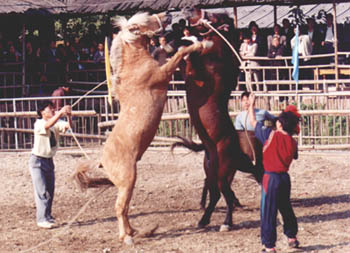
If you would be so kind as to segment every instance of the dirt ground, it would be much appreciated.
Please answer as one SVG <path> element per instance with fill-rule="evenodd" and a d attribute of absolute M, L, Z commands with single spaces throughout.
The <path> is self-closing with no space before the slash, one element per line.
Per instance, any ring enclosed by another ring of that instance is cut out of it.
<path fill-rule="evenodd" d="M 199 203 L 204 176 L 202 165 L 203 153 L 195 154 L 179 149 L 174 155 L 166 151 L 147 151 L 138 165 L 138 177 L 130 209 L 130 220 L 132 225 L 141 230 L 155 225 L 159 226 L 151 238 L 134 238 L 135 246 L 124 246 L 118 239 L 118 231 L 114 208 L 117 192 L 115 188 L 108 189 L 88 205 L 86 209 L 70 226 L 66 226 L 87 202 L 96 195 L 99 189 L 91 189 L 84 193 L 80 192 L 73 183 L 69 180 L 77 161 L 84 158 L 76 152 L 61 151 L 55 156 L 56 172 L 56 189 L 53 212 L 59 226 L 50 230 L 40 229 L 35 224 L 35 209 L 32 185 L 27 163 L 30 153 L 0 153 L 0 191 L 1 195 L 0 210 L 0 252 L 167 252 L 261 252 L 259 214 L 260 187 L 244 173 L 237 172 L 232 187 L 245 208 L 236 209 L 233 215 L 234 229 L 228 232 L 219 232 L 219 227 L 223 222 L 225 214 L 225 204 L 222 197 L 213 214 L 210 225 L 204 229 L 197 229 L 196 225 L 203 212 L 199 207 Z M 301 243 L 301 249 L 292 251 L 286 249 L 286 238 L 282 234 L 282 226 L 279 222 L 277 248 L 278 252 L 350 252 L 350 162 L 347 153 L 301 153 L 299 159 L 292 164 L 290 171 L 292 182 L 292 201 L 299 225 L 298 237 Z M 99 151 L 90 150 L 89 155 L 98 160 Z"/>

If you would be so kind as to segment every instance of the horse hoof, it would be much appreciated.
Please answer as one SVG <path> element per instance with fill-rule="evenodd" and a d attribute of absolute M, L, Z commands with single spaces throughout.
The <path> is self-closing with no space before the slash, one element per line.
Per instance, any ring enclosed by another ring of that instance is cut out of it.
<path fill-rule="evenodd" d="M 206 225 L 207 224 L 203 224 L 199 223 L 197 227 L 200 229 L 204 228 Z"/>
<path fill-rule="evenodd" d="M 123 241 L 125 244 L 130 246 L 133 245 L 133 241 L 131 236 L 127 235 L 126 235 Z"/>
<path fill-rule="evenodd" d="M 198 224 L 198 228 L 202 229 L 203 228 L 209 224 L 209 222 L 204 221 L 206 222 L 200 221 Z"/>
<path fill-rule="evenodd" d="M 225 224 L 220 226 L 220 230 L 218 231 L 222 232 L 226 232 L 230 231 L 231 227 L 232 226 L 226 225 Z"/>

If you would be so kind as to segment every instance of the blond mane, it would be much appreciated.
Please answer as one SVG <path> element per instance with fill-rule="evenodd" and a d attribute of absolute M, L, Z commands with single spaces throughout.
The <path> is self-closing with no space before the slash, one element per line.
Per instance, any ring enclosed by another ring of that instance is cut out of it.
<path fill-rule="evenodd" d="M 121 29 L 117 36 L 113 40 L 111 48 L 110 59 L 112 70 L 112 92 L 114 96 L 116 94 L 115 90 L 117 86 L 120 82 L 119 75 L 123 62 L 122 61 L 123 45 L 126 43 L 131 44 L 135 42 L 141 36 L 139 33 L 135 33 L 130 31 L 133 27 L 148 26 L 151 16 L 147 13 L 137 13 L 128 20 L 124 17 L 117 18 L 114 24 Z"/>
<path fill-rule="evenodd" d="M 137 13 L 128 20 L 124 17 L 121 17 L 116 20 L 116 26 L 120 28 L 120 33 L 122 41 L 128 43 L 132 43 L 140 37 L 140 33 L 136 33 L 129 31 L 131 30 L 135 27 L 146 26 L 148 26 L 150 19 L 151 16 L 147 13 Z"/>

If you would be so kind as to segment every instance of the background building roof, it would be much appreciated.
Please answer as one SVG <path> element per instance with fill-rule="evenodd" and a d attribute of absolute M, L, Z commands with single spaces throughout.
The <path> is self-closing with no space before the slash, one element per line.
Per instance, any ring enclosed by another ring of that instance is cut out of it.
<path fill-rule="evenodd" d="M 66 4 L 61 1 L 55 0 L 7 0 L 2 2 L 0 5 L 0 14 L 8 14 L 12 13 L 21 14 L 29 14 L 35 12 L 41 12 L 55 14 L 61 13 L 66 11 Z"/>

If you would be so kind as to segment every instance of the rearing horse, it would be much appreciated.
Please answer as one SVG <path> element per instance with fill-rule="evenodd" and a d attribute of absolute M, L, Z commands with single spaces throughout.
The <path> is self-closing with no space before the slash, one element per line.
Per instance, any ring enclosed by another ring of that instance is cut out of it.
<path fill-rule="evenodd" d="M 150 15 L 146 13 L 139 13 L 129 19 L 121 18 L 118 23 L 121 30 L 113 40 L 110 59 L 113 72 L 112 84 L 121 106 L 118 119 L 104 146 L 101 163 L 109 179 L 90 178 L 84 173 L 90 168 L 92 163 L 79 166 L 75 177 L 81 185 L 86 187 L 113 183 L 118 189 L 118 195 L 115 206 L 119 227 L 119 238 L 128 244 L 132 244 L 132 237 L 136 230 L 130 226 L 128 216 L 129 204 L 131 199 L 136 180 L 136 164 L 141 158 L 154 137 L 160 121 L 167 95 L 168 84 L 173 73 L 184 56 L 195 51 L 201 51 L 204 47 L 204 43 L 197 43 L 181 49 L 165 64 L 161 66 L 153 59 L 148 50 L 149 38 L 166 26 L 170 17 L 166 13 Z"/>
<path fill-rule="evenodd" d="M 203 227 L 210 223 L 210 218 L 220 197 L 220 192 L 224 196 L 227 206 L 226 218 L 220 230 L 226 230 L 232 227 L 232 219 L 233 203 L 235 198 L 231 186 L 232 179 L 237 169 L 247 172 L 254 172 L 255 169 L 248 156 L 243 153 L 240 147 L 239 140 L 228 112 L 228 101 L 230 96 L 231 90 L 235 89 L 237 77 L 239 73 L 239 64 L 236 58 L 234 58 L 231 50 L 228 46 L 218 35 L 207 28 L 201 20 L 206 18 L 225 35 L 228 40 L 232 42 L 233 37 L 231 24 L 226 24 L 224 16 L 209 14 L 199 9 L 195 8 L 187 11 L 190 25 L 195 28 L 203 35 L 204 41 L 210 41 L 214 44 L 211 48 L 203 50 L 201 53 L 192 53 L 186 61 L 186 69 L 185 73 L 186 89 L 188 108 L 191 120 L 206 151 L 205 163 L 206 183 L 210 193 L 210 199 L 209 204 L 197 226 Z"/>

